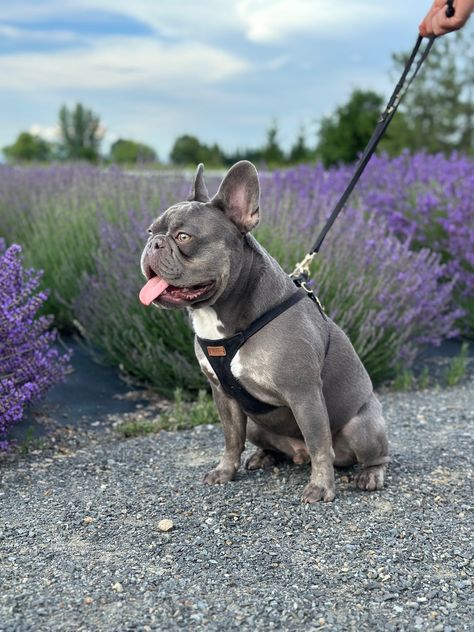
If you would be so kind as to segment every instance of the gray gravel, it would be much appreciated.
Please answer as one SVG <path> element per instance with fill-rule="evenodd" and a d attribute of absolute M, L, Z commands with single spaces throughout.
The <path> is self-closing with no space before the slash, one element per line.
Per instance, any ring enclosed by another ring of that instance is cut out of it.
<path fill-rule="evenodd" d="M 0 631 L 191 630 L 429 630 L 445 632 L 474 629 L 473 597 L 472 480 L 474 385 L 473 380 L 453 389 L 381 394 L 391 436 L 393 458 L 385 490 L 372 494 L 354 489 L 350 470 L 337 472 L 337 497 L 334 503 L 305 506 L 298 501 L 308 477 L 308 467 L 285 464 L 270 472 L 240 473 L 236 481 L 223 487 L 204 487 L 201 478 L 215 462 L 224 438 L 218 426 L 123 440 L 113 432 L 65 431 L 53 446 L 27 455 L 12 455 L 0 461 Z M 175 529 L 161 534 L 158 521 L 171 518 Z"/>

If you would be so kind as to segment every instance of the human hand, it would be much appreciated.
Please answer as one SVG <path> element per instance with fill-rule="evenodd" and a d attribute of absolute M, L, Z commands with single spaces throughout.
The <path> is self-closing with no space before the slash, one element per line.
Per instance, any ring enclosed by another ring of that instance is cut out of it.
<path fill-rule="evenodd" d="M 474 10 L 474 0 L 454 0 L 455 15 L 451 17 L 446 17 L 446 0 L 434 0 L 432 7 L 419 26 L 419 32 L 422 37 L 438 36 L 460 29 L 466 22 L 471 14 Z"/>

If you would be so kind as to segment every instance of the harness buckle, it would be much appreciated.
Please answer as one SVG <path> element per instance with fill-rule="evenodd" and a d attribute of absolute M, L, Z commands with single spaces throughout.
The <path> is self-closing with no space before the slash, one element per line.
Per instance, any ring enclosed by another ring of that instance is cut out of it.
<path fill-rule="evenodd" d="M 307 253 L 301 262 L 297 263 L 293 271 L 290 275 L 291 278 L 298 278 L 302 276 L 306 277 L 308 279 L 310 275 L 310 267 L 313 260 L 316 254 L 317 253 Z"/>
<path fill-rule="evenodd" d="M 310 277 L 310 266 L 317 252 L 307 253 L 301 262 L 297 263 L 294 270 L 289 276 L 298 287 L 301 287 L 316 304 L 320 312 L 325 319 L 327 318 L 323 307 L 319 299 L 308 285 Z"/>

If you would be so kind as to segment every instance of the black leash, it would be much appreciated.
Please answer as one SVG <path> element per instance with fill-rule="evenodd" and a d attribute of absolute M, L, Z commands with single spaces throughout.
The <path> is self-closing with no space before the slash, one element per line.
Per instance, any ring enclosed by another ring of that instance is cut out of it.
<path fill-rule="evenodd" d="M 319 301 L 307 285 L 310 277 L 310 266 L 313 259 L 320 249 L 325 238 L 348 199 L 365 169 L 377 146 L 394 116 L 403 97 L 406 93 L 428 55 L 436 37 L 430 37 L 416 64 L 414 71 L 408 79 L 408 76 L 418 54 L 423 38 L 419 35 L 417 40 L 395 88 L 380 119 L 357 164 L 352 178 L 335 206 L 314 244 L 302 261 L 297 264 L 290 276 L 297 286 L 302 287 L 318 305 L 322 309 Z M 446 15 L 450 17 L 454 15 L 453 0 L 448 0 Z"/>

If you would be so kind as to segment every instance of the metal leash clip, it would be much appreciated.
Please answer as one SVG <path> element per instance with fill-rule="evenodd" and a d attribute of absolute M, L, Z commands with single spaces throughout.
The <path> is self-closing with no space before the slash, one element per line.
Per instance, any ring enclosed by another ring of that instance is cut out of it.
<path fill-rule="evenodd" d="M 310 267 L 316 253 L 308 253 L 301 262 L 297 263 L 294 270 L 290 275 L 291 278 L 298 278 L 301 276 L 306 277 L 306 281 L 309 280 L 310 272 Z"/>
<path fill-rule="evenodd" d="M 320 312 L 325 319 L 327 318 L 323 307 L 318 297 L 313 292 L 308 284 L 310 280 L 310 266 L 316 254 L 317 253 L 313 252 L 305 255 L 303 260 L 296 264 L 295 268 L 289 276 L 298 287 L 301 287 L 316 304 Z"/>

